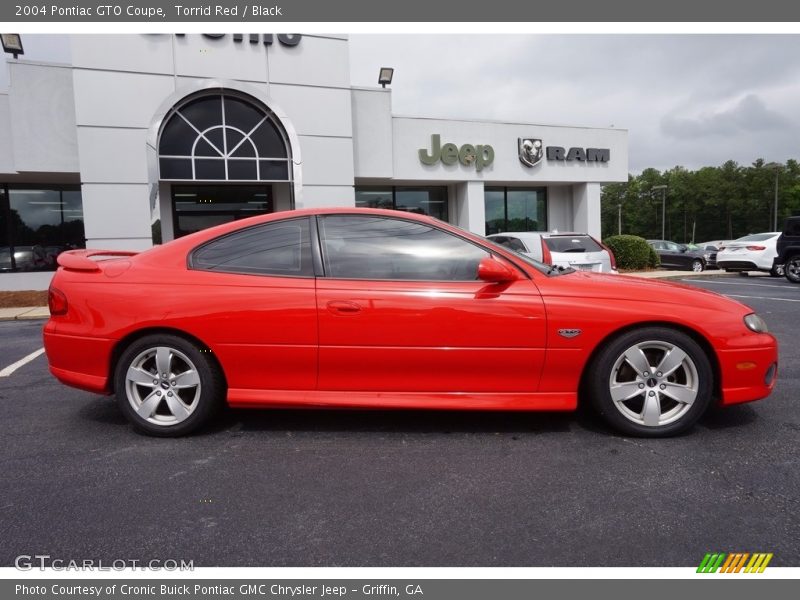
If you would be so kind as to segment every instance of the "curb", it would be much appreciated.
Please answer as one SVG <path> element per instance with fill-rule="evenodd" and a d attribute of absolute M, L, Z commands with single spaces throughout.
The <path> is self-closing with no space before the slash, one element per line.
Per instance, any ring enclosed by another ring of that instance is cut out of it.
<path fill-rule="evenodd" d="M 47 319 L 50 317 L 48 307 L 20 307 L 18 308 L 0 309 L 0 321 L 33 320 Z"/>

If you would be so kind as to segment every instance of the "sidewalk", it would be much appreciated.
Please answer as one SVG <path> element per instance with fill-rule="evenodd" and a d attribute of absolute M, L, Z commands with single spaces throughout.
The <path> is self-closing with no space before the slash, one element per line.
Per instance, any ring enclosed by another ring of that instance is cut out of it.
<path fill-rule="evenodd" d="M 698 273 L 689 271 L 651 270 L 653 271 L 631 272 L 621 273 L 620 276 L 631 276 L 654 279 L 679 279 L 701 277 L 735 277 L 740 276 L 736 273 L 728 273 L 718 270 L 711 270 Z M 0 308 L 0 321 L 46 319 L 49 317 L 49 311 L 47 306 L 36 307 L 34 306 L 11 308 Z M 749 277 L 769 277 L 768 273 L 759 273 L 751 272 Z"/>
<path fill-rule="evenodd" d="M 0 308 L 0 321 L 39 319 L 45 319 L 49 318 L 49 310 L 47 306 L 35 307 L 37 306 L 27 306 L 29 307 Z"/>

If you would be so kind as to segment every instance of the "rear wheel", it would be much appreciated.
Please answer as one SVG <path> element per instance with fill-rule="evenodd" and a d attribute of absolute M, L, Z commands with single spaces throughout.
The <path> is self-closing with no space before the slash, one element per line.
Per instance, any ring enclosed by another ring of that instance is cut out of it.
<path fill-rule="evenodd" d="M 668 328 L 652 327 L 629 332 L 610 342 L 601 352 L 593 364 L 587 380 L 594 407 L 611 426 L 623 433 L 640 437 L 662 437 L 679 434 L 690 428 L 702 415 L 710 404 L 713 386 L 713 374 L 709 360 L 702 348 L 689 335 Z"/>
<path fill-rule="evenodd" d="M 773 277 L 783 277 L 785 273 L 785 270 L 784 265 L 780 264 L 782 265 L 774 265 L 770 271 L 770 276 Z"/>
<path fill-rule="evenodd" d="M 702 272 L 704 269 L 704 265 L 703 261 L 699 259 L 696 259 L 692 262 L 691 267 L 692 271 L 697 272 Z"/>
<path fill-rule="evenodd" d="M 784 266 L 785 272 L 785 276 L 791 283 L 800 283 L 800 254 L 795 254 L 788 259 Z"/>
<path fill-rule="evenodd" d="M 123 413 L 138 431 L 154 436 L 171 437 L 188 434 L 206 422 L 221 404 L 224 397 L 224 383 L 218 367 L 208 354 L 189 341 L 177 336 L 164 334 L 148 336 L 136 341 L 123 352 L 117 365 L 115 383 L 117 401 Z"/>

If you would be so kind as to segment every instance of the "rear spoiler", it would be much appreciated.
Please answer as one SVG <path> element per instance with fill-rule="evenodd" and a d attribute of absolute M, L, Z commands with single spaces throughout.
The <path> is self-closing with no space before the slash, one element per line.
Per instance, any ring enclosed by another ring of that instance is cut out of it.
<path fill-rule="evenodd" d="M 139 252 L 131 251 L 90 249 L 88 250 L 73 250 L 60 253 L 57 258 L 57 263 L 62 267 L 68 270 L 89 272 L 100 271 L 97 261 L 91 260 L 91 257 L 99 256 L 106 257 L 127 257 L 136 255 Z"/>

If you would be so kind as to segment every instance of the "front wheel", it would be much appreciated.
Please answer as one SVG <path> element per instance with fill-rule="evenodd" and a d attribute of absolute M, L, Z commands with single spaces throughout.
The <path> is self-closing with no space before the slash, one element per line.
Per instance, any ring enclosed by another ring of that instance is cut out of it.
<path fill-rule="evenodd" d="M 797 254 L 790 257 L 786 262 L 784 266 L 785 276 L 791 283 L 800 283 L 800 254 Z"/>
<path fill-rule="evenodd" d="M 159 437 L 175 437 L 190 433 L 206 422 L 224 399 L 224 382 L 218 367 L 207 351 L 178 336 L 164 334 L 147 336 L 131 344 L 122 354 L 118 362 L 115 377 L 115 390 L 118 403 L 124 415 L 139 432 Z"/>
<path fill-rule="evenodd" d="M 587 379 L 588 389 L 594 406 L 607 423 L 622 433 L 640 437 L 664 437 L 679 434 L 689 429 L 702 415 L 710 404 L 713 387 L 713 374 L 709 360 L 702 348 L 690 336 L 675 330 L 657 327 L 650 327 L 626 333 L 612 341 L 602 350 L 592 365 Z"/>
<path fill-rule="evenodd" d="M 693 272 L 703 272 L 704 268 L 704 264 L 702 260 L 698 259 L 696 259 L 691 263 L 691 268 Z"/>

